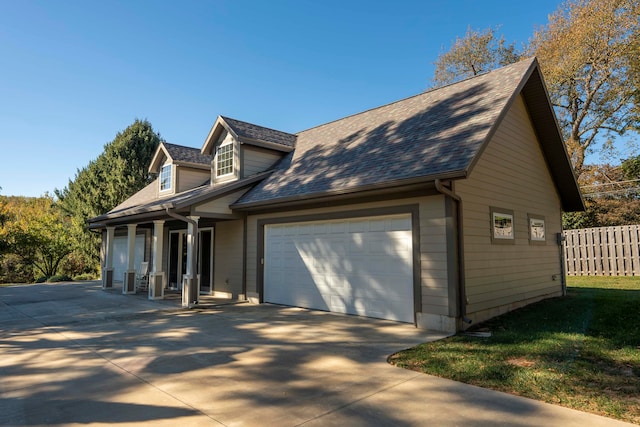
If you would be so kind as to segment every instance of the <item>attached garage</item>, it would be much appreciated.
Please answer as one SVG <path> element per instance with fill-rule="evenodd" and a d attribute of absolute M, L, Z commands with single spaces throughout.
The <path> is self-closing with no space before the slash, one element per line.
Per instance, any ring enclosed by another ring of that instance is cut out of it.
<path fill-rule="evenodd" d="M 411 214 L 389 216 L 320 221 L 312 221 L 265 225 L 264 260 L 264 301 L 279 304 L 414 323 L 413 243 Z"/>
<path fill-rule="evenodd" d="M 114 244 L 113 248 L 114 254 L 113 260 L 114 280 L 119 281 L 124 281 L 124 274 L 127 270 L 128 265 L 127 252 L 127 243 L 128 241 L 126 236 L 118 236 L 114 238 Z M 144 261 L 144 243 L 145 235 L 136 235 L 135 241 L 134 258 L 134 269 L 138 270 L 140 263 Z"/>

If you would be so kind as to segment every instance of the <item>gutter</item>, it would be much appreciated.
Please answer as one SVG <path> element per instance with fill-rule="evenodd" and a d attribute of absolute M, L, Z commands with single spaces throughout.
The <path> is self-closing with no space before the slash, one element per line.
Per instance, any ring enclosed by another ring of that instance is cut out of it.
<path fill-rule="evenodd" d="M 192 276 L 189 284 L 190 288 L 189 295 L 193 298 L 194 296 L 196 305 L 199 297 L 199 289 L 197 277 L 197 261 L 198 239 L 198 222 L 187 217 L 178 214 L 172 211 L 168 207 L 164 210 L 168 216 L 187 223 L 193 225 L 193 250 L 191 264 L 191 269 Z M 190 308 L 192 301 L 188 301 Z"/>
<path fill-rule="evenodd" d="M 470 324 L 473 321 L 466 316 L 466 307 L 467 303 L 464 262 L 463 241 L 462 214 L 462 201 L 461 197 L 451 190 L 443 185 L 441 179 L 434 179 L 435 189 L 440 193 L 454 200 L 457 204 L 456 213 L 457 242 L 458 274 L 458 305 L 459 315 L 463 322 Z"/>
<path fill-rule="evenodd" d="M 236 202 L 230 205 L 231 210 L 246 211 L 251 211 L 259 209 L 268 209 L 272 207 L 278 207 L 289 206 L 293 204 L 305 204 L 311 201 L 322 200 L 327 198 L 340 196 L 349 197 L 355 193 L 383 190 L 394 190 L 398 188 L 422 184 L 430 184 L 434 179 L 434 175 L 420 177 L 400 179 L 388 182 L 376 183 L 359 186 L 326 190 L 313 193 L 303 193 L 295 195 L 261 200 L 252 202 Z M 466 171 L 455 171 L 449 173 L 440 175 L 440 178 L 451 179 L 466 178 Z"/>

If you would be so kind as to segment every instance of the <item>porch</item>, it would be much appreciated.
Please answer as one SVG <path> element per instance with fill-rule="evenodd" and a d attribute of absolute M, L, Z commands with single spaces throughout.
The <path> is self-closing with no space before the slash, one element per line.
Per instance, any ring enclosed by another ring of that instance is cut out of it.
<path fill-rule="evenodd" d="M 124 294 L 145 295 L 151 300 L 163 300 L 180 301 L 182 308 L 226 301 L 241 301 L 245 299 L 243 265 L 244 237 L 244 219 L 205 217 L 192 215 L 184 216 L 171 212 L 161 217 L 135 223 L 105 225 L 102 234 L 102 286 L 103 290 L 118 289 Z"/>
<path fill-rule="evenodd" d="M 204 308 L 210 308 L 227 305 L 231 305 L 247 303 L 247 300 L 242 300 L 218 297 L 204 293 L 199 295 L 198 302 L 190 307 L 195 309 Z M 166 289 L 163 298 L 155 301 L 168 309 L 172 308 L 179 309 L 183 308 L 182 305 L 182 290 Z M 106 290 L 107 293 L 112 294 L 122 294 L 123 282 L 121 281 L 116 281 L 112 287 Z M 139 300 L 148 300 L 148 293 L 144 291 L 138 291 L 128 295 Z"/>

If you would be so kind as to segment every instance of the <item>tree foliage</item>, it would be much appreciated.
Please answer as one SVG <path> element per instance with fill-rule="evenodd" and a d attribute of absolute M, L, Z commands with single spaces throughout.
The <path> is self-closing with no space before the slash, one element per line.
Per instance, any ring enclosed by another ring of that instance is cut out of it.
<path fill-rule="evenodd" d="M 640 6 L 640 0 L 566 0 L 549 18 L 549 22 L 535 31 L 528 47 L 524 49 L 526 55 L 538 58 L 577 177 L 582 173 L 586 154 L 603 141 L 603 148 L 611 150 L 616 137 L 628 131 L 640 131 Z M 494 30 L 476 31 L 469 29 L 463 38 L 458 38 L 449 50 L 438 57 L 433 81 L 437 87 L 517 61 L 520 55 L 513 44 L 506 44 L 503 37 L 497 38 Z"/>
<path fill-rule="evenodd" d="M 640 180 L 640 155 L 625 159 L 621 164 L 622 173 L 625 180 Z"/>
<path fill-rule="evenodd" d="M 55 205 L 52 196 L 47 195 L 38 198 L 16 197 L 2 197 L 1 204 L 3 214 L 6 218 L 0 229 L 0 238 L 5 244 L 5 255 L 9 255 L 5 268 L 0 271 L 0 275 L 8 273 L 14 281 L 32 281 L 34 274 L 50 277 L 56 274 L 61 263 L 72 250 L 70 222 L 62 215 Z M 22 271 L 21 275 L 17 275 L 8 269 Z"/>
<path fill-rule="evenodd" d="M 564 229 L 640 224 L 640 172 L 637 168 L 640 161 L 640 157 L 633 157 L 622 162 L 622 165 L 615 166 L 609 165 L 585 165 L 579 180 L 585 200 L 586 210 L 582 212 L 564 213 L 563 218 L 563 225 Z"/>
<path fill-rule="evenodd" d="M 640 8 L 638 0 L 571 0 L 564 3 L 549 18 L 549 23 L 536 31 L 531 42 L 529 51 L 538 57 L 575 171 L 578 176 L 582 173 L 585 156 L 593 147 L 597 137 L 602 134 L 610 138 L 620 135 L 637 125 L 638 113 L 634 108 L 634 101 L 638 101 L 640 48 L 640 23 L 638 19 Z"/>
<path fill-rule="evenodd" d="M 149 183 L 148 168 L 154 153 L 161 140 L 160 135 L 155 132 L 148 121 L 135 120 L 135 122 L 117 134 L 112 142 L 105 144 L 103 153 L 85 167 L 78 170 L 75 176 L 64 189 L 55 191 L 60 208 L 67 214 L 72 224 L 72 234 L 76 251 L 72 257 L 77 268 L 82 270 L 73 273 L 95 273 L 99 266 L 100 236 L 87 230 L 85 222 L 89 218 L 97 216 L 112 209 Z"/>
<path fill-rule="evenodd" d="M 498 39 L 495 33 L 495 29 L 489 28 L 482 31 L 473 29 L 469 27 L 464 37 L 457 38 L 449 50 L 440 54 L 435 63 L 435 69 L 433 83 L 435 87 L 442 86 L 489 71 L 496 68 L 519 61 L 520 54 L 513 43 L 508 45 L 502 36 Z"/>

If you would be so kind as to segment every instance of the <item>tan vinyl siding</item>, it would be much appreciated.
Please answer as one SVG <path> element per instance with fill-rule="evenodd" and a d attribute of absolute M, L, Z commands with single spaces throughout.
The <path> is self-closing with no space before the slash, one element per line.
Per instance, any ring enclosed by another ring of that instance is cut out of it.
<path fill-rule="evenodd" d="M 354 205 L 329 207 L 260 215 L 248 217 L 247 272 L 247 291 L 250 296 L 257 293 L 258 244 L 257 239 L 258 235 L 257 224 L 258 220 L 293 216 L 320 215 L 325 213 L 344 212 L 367 209 L 374 209 L 397 206 L 414 205 L 419 205 L 420 241 L 420 250 L 422 312 L 445 316 L 449 314 L 451 306 L 455 306 L 455 301 L 449 301 L 448 271 L 444 200 L 443 196 L 423 197 L 365 203 Z"/>
<path fill-rule="evenodd" d="M 448 315 L 450 311 L 450 305 L 455 305 L 455 301 L 449 301 L 448 273 L 446 230 L 444 200 L 444 196 L 434 196 L 427 198 L 423 198 L 420 204 L 420 244 L 422 312 L 431 314 Z"/>
<path fill-rule="evenodd" d="M 242 274 L 243 264 L 242 260 L 243 252 L 243 220 L 235 220 L 216 223 L 215 229 L 214 282 L 213 292 L 230 292 L 233 298 L 237 298 L 242 291 Z"/>
<path fill-rule="evenodd" d="M 518 98 L 496 132 L 467 180 L 456 182 L 455 190 L 463 199 L 463 217 L 466 290 L 468 303 L 467 312 L 471 318 L 478 321 L 543 297 L 557 295 L 561 290 L 559 249 L 556 243 L 556 234 L 561 231 L 560 200 L 538 143 L 522 98 Z M 513 211 L 515 239 L 512 244 L 492 244 L 491 231 L 490 206 Z M 541 244 L 530 244 L 528 214 L 544 216 L 546 241 Z"/>
<path fill-rule="evenodd" d="M 196 215 L 199 213 L 216 214 L 233 214 L 233 211 L 229 207 L 230 204 L 232 204 L 242 196 L 248 189 L 244 189 L 218 198 L 214 200 L 196 206 L 193 211 L 193 214 Z"/>
<path fill-rule="evenodd" d="M 203 185 L 210 177 L 210 170 L 201 170 L 187 167 L 183 166 L 179 166 L 175 168 L 177 175 L 176 179 L 177 181 L 177 192 L 182 192 Z"/>
<path fill-rule="evenodd" d="M 246 145 L 241 145 L 243 164 L 241 170 L 242 177 L 247 177 L 269 169 L 281 158 L 282 154 L 271 150 L 263 149 Z"/>

